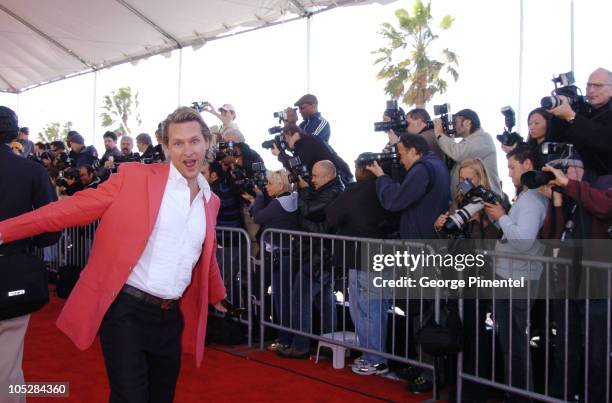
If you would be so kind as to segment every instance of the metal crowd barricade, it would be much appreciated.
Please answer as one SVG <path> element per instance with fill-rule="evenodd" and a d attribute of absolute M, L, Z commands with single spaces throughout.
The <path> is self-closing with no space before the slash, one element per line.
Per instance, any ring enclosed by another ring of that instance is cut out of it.
<path fill-rule="evenodd" d="M 411 243 L 400 240 L 385 240 L 360 238 L 271 229 L 267 229 L 261 234 L 260 249 L 262 268 L 259 274 L 260 312 L 260 348 L 264 349 L 264 337 L 265 327 L 292 334 L 293 342 L 299 337 L 326 342 L 432 371 L 433 395 L 438 398 L 438 385 L 433 357 L 427 356 L 415 342 L 415 331 L 424 325 L 428 316 L 438 321 L 440 313 L 440 294 L 426 301 L 422 294 L 411 295 L 408 288 L 405 296 L 396 295 L 396 289 L 384 295 L 382 289 L 369 288 L 370 279 L 365 280 L 367 290 L 360 289 L 357 294 L 365 293 L 366 312 L 359 320 L 359 327 L 365 322 L 365 329 L 361 331 L 367 339 L 358 341 L 354 334 L 348 309 L 362 306 L 363 302 L 355 302 L 363 296 L 347 293 L 349 276 L 360 276 L 355 273 L 350 274 L 351 253 L 357 254 L 357 249 L 369 256 L 373 253 L 390 254 L 406 250 L 421 251 L 430 247 L 422 243 Z M 383 343 L 382 315 L 390 315 L 391 331 L 387 338 L 388 342 Z M 335 298 L 331 312 L 326 312 L 326 302 L 330 290 L 335 292 Z M 312 304 L 319 306 L 319 319 L 315 322 Z M 379 314 L 376 324 L 371 320 L 378 308 Z M 396 278 L 398 268 L 393 266 L 391 276 Z M 371 301 L 378 301 L 378 307 L 371 308 Z M 385 304 L 381 300 L 389 300 L 388 309 L 384 309 Z M 284 304 L 290 304 L 288 315 Z M 329 259 L 336 259 L 336 264 L 331 264 Z M 380 340 L 366 340 L 371 336 Z M 378 326 L 378 330 L 369 327 Z"/>
<path fill-rule="evenodd" d="M 240 322 L 246 325 L 248 330 L 248 346 L 252 345 L 253 324 L 252 283 L 252 259 L 251 255 L 252 247 L 251 240 L 247 232 L 241 228 L 234 228 L 217 226 L 217 260 L 221 274 L 225 284 L 228 299 L 234 307 L 246 309 L 247 314 L 247 318 L 239 318 Z"/>
<path fill-rule="evenodd" d="M 491 350 L 485 351 L 479 347 L 483 344 L 479 339 L 481 322 L 464 323 L 464 326 L 475 326 L 475 356 L 468 356 L 459 352 L 457 364 L 457 396 L 460 401 L 464 391 L 465 381 L 496 389 L 526 398 L 549 402 L 579 401 L 590 402 L 611 401 L 611 323 L 612 263 L 608 262 L 581 260 L 579 265 L 586 294 L 572 293 L 572 268 L 577 267 L 576 262 L 566 258 L 518 255 L 485 250 L 495 267 L 501 259 L 505 259 L 513 269 L 516 262 L 524 262 L 527 268 L 527 277 L 531 279 L 532 271 L 541 270 L 538 281 L 529 281 L 526 298 L 513 298 L 512 293 L 505 297 L 496 296 L 494 290 L 491 301 L 476 299 L 470 306 L 478 317 L 480 304 L 489 304 L 488 309 L 493 321 L 489 325 L 492 336 Z M 590 295 L 593 276 L 606 288 L 605 296 L 599 292 L 593 299 Z M 502 363 L 503 379 L 500 373 L 499 353 L 496 349 L 496 342 L 498 338 L 507 340 L 506 347 L 502 341 Z M 460 318 L 465 319 L 467 299 L 459 298 Z M 504 303 L 508 306 L 502 310 L 509 315 L 505 325 L 501 326 L 504 319 L 500 310 Z M 470 371 L 464 370 L 467 360 L 473 360 Z M 487 363 L 487 368 L 482 368 L 482 362 Z M 509 329 L 504 333 L 500 327 Z M 539 356 L 537 364 L 534 359 Z"/>

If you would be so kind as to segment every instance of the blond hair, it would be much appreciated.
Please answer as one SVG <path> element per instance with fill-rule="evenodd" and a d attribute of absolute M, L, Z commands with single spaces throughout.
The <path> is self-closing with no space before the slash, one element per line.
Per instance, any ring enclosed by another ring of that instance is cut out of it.
<path fill-rule="evenodd" d="M 161 125 L 161 133 L 162 143 L 167 146 L 169 142 L 169 128 L 172 123 L 179 124 L 177 123 L 197 122 L 200 126 L 202 135 L 210 144 L 210 145 L 206 154 L 206 160 L 210 161 L 214 158 L 213 151 L 213 137 L 208 127 L 198 111 L 192 108 L 183 106 L 176 109 L 175 111 L 168 115 Z"/>
<path fill-rule="evenodd" d="M 286 169 L 281 169 L 277 171 L 273 171 L 269 170 L 266 172 L 266 176 L 267 180 L 273 183 L 281 186 L 281 193 L 290 192 L 292 189 L 292 185 L 289 181 L 288 173 Z"/>
<path fill-rule="evenodd" d="M 490 181 L 485 167 L 481 159 L 469 159 L 461 162 L 457 171 L 459 174 L 462 169 L 467 168 L 471 168 L 475 172 L 479 179 L 481 187 L 482 185 L 486 190 L 491 190 L 491 181 Z M 457 191 L 456 192 L 453 208 L 456 208 L 460 204 L 463 199 L 463 194 Z"/>

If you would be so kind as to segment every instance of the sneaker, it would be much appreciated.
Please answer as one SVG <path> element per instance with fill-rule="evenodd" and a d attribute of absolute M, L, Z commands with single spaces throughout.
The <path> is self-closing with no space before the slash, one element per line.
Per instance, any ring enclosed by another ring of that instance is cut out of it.
<path fill-rule="evenodd" d="M 379 375 L 387 373 L 389 370 L 387 364 L 383 363 L 375 364 L 365 362 L 361 362 L 363 363 L 355 364 L 351 367 L 353 372 L 359 375 Z"/>
<path fill-rule="evenodd" d="M 353 365 L 361 365 L 365 364 L 365 360 L 363 360 L 361 356 L 356 358 L 355 358 L 353 362 Z"/>
<path fill-rule="evenodd" d="M 307 359 L 311 356 L 310 355 L 309 351 L 307 351 L 301 352 L 293 349 L 293 347 L 289 346 L 282 346 L 276 351 L 277 355 L 278 355 L 284 358 L 301 359 Z"/>

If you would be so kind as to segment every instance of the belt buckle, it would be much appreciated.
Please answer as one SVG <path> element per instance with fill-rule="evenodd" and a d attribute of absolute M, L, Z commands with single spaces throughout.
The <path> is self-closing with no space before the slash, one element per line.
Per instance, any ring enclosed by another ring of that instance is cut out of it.
<path fill-rule="evenodd" d="M 168 310 L 171 306 L 173 304 L 174 300 L 166 300 L 162 302 L 160 306 L 162 310 Z"/>

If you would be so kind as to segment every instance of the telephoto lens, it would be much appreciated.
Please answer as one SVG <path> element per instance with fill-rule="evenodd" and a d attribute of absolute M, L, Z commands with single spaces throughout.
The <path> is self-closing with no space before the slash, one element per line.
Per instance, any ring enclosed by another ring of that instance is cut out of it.
<path fill-rule="evenodd" d="M 457 209 L 455 213 L 449 216 L 445 223 L 442 231 L 447 234 L 454 234 L 458 233 L 465 224 L 478 212 L 483 209 L 485 203 L 481 200 L 476 200 L 461 208 Z"/>
<path fill-rule="evenodd" d="M 542 186 L 547 184 L 547 183 L 555 178 L 554 174 L 548 172 L 538 171 L 530 171 L 525 173 L 521 177 L 521 184 L 526 187 L 530 189 L 536 189 Z"/>

